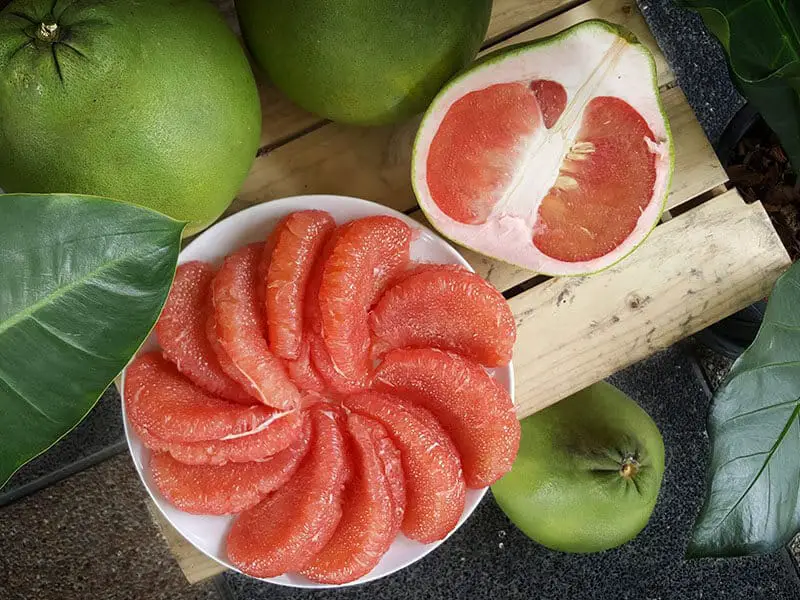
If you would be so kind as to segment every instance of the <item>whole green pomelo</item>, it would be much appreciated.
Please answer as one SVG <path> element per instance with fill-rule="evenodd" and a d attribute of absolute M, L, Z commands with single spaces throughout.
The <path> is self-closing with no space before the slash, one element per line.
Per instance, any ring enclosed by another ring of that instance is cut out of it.
<path fill-rule="evenodd" d="M 63 192 L 93 194 L 139 203 L 190 223 L 187 233 L 198 231 L 215 220 L 230 203 L 252 164 L 260 138 L 260 105 L 256 85 L 241 45 L 214 8 L 204 0 L 15 0 L 0 12 L 0 184 L 7 192 Z"/>
<path fill-rule="evenodd" d="M 243 34 L 251 53 L 276 85 L 300 106 L 321 116 L 343 123 L 370 125 L 394 122 L 423 111 L 445 82 L 474 58 L 487 31 L 492 5 L 489 0 L 235 0 Z"/>
<path fill-rule="evenodd" d="M 504 512 L 531 539 L 554 550 L 579 553 L 596 552 L 616 547 L 632 539 L 645 527 L 655 506 L 664 471 L 664 447 L 660 432 L 648 414 L 626 395 L 608 383 L 600 382 L 523 420 L 520 450 L 512 470 L 492 486 L 493 495 Z"/>

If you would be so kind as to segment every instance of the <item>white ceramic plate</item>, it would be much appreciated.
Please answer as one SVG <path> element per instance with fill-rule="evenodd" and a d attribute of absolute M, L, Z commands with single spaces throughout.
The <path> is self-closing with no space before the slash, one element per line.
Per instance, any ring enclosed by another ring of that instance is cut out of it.
<path fill-rule="evenodd" d="M 339 224 L 358 218 L 374 215 L 390 215 L 403 220 L 417 232 L 411 247 L 411 259 L 427 262 L 459 264 L 471 269 L 470 265 L 445 241 L 425 227 L 399 212 L 378 204 L 355 198 L 327 195 L 307 195 L 272 201 L 254 206 L 220 221 L 193 240 L 180 254 L 179 263 L 200 259 L 219 266 L 225 256 L 246 244 L 263 240 L 281 218 L 291 212 L 308 209 L 323 209 L 329 212 Z M 226 516 L 200 516 L 182 512 L 167 502 L 152 481 L 149 466 L 150 452 L 127 424 L 124 393 L 122 404 L 127 442 L 137 471 L 152 499 L 172 526 L 203 553 L 230 569 L 237 570 L 228 562 L 225 546 L 226 535 L 234 517 Z M 421 559 L 442 543 L 422 544 L 410 540 L 400 535 L 373 571 L 350 585 L 372 581 L 389 575 Z M 263 580 L 288 587 L 311 588 L 342 587 L 314 583 L 300 575 L 289 574 Z M 468 518 L 485 494 L 487 489 L 467 490 L 465 508 L 456 529 Z M 513 395 L 513 368 L 510 364 L 506 367 L 490 370 L 494 377 Z M 153 333 L 144 344 L 142 351 L 157 349 L 157 338 Z"/>

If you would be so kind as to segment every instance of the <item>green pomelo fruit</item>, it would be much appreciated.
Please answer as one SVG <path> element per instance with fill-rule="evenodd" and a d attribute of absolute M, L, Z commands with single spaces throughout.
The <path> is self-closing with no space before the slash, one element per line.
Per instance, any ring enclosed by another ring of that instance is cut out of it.
<path fill-rule="evenodd" d="M 506 48 L 486 57 L 448 83 L 434 99 L 417 132 L 412 163 L 412 183 L 420 205 L 430 222 L 447 237 L 478 252 L 530 270 L 553 275 L 577 275 L 599 271 L 621 260 L 642 242 L 658 222 L 666 201 L 673 163 L 671 132 L 659 98 L 654 61 L 647 48 L 625 29 L 600 20 L 585 21 L 551 37 Z"/>
<path fill-rule="evenodd" d="M 251 166 L 260 138 L 260 105 L 255 82 L 240 43 L 211 5 L 201 0 L 14 0 L 0 14 L 0 187 L 11 192 L 64 192 L 94 194 L 141 204 L 190 223 L 186 233 L 196 232 L 214 221 L 229 205 Z"/>
<path fill-rule="evenodd" d="M 250 51 L 275 84 L 294 101 L 307 110 L 335 121 L 363 125 L 391 123 L 423 111 L 444 83 L 474 58 L 487 31 L 492 4 L 490 0 L 238 0 L 236 4 L 243 33 Z"/>
<path fill-rule="evenodd" d="M 512 470 L 492 487 L 494 497 L 507 516 L 531 539 L 554 550 L 579 553 L 596 552 L 616 547 L 634 538 L 647 524 L 656 502 L 664 470 L 664 447 L 660 432 L 648 414 L 631 399 L 610 384 L 600 382 L 523 420 L 520 450 Z"/>

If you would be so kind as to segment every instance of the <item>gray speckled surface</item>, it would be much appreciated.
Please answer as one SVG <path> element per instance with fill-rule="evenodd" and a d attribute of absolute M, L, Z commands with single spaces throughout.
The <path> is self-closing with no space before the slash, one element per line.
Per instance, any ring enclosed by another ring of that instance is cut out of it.
<path fill-rule="evenodd" d="M 221 600 L 214 580 L 190 587 L 187 583 L 151 518 L 144 503 L 146 494 L 128 456 L 122 455 L 106 461 L 0 510 L 0 599 L 5 600 Z"/>
<path fill-rule="evenodd" d="M 700 17 L 691 11 L 678 7 L 673 0 L 636 0 L 661 49 L 675 73 L 677 80 L 710 140 L 715 143 L 737 110 L 744 104 L 744 99 L 737 92 L 730 79 L 722 50 L 715 38 L 707 32 Z"/>
<path fill-rule="evenodd" d="M 421 562 L 393 576 L 371 584 L 336 591 L 303 592 L 256 582 L 240 575 L 228 574 L 224 576 L 235 600 L 268 600 L 313 598 L 317 600 L 382 598 L 386 600 L 465 598 L 472 600 L 494 599 L 537 599 L 689 600 L 700 599 L 795 600 L 800 597 L 800 580 L 786 550 L 766 556 L 743 559 L 685 561 L 682 557 L 695 514 L 699 510 L 704 482 L 707 442 L 704 425 L 708 401 L 693 364 L 689 360 L 682 344 L 613 376 L 612 381 L 641 403 L 655 419 L 664 435 L 667 452 L 667 468 L 659 502 L 648 527 L 634 541 L 618 549 L 595 555 L 570 555 L 552 552 L 530 541 L 511 524 L 489 496 L 479 507 L 471 519 L 446 543 Z"/>
<path fill-rule="evenodd" d="M 0 491 L 0 507 L 14 499 L 18 495 L 49 481 L 42 479 L 55 474 L 70 475 L 70 466 L 79 461 L 91 463 L 91 457 L 98 455 L 99 459 L 109 453 L 125 451 L 120 399 L 117 389 L 112 385 L 103 395 L 89 415 L 71 432 L 48 451 L 21 468 Z"/>

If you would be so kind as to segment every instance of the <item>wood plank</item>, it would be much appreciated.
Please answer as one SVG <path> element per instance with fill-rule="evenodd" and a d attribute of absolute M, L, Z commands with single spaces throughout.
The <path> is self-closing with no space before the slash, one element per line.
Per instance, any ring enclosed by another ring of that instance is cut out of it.
<path fill-rule="evenodd" d="M 656 228 L 648 241 L 629 259 L 603 273 L 591 277 L 550 280 L 513 298 L 510 302 L 518 323 L 518 338 L 514 354 L 518 415 L 524 417 L 662 349 L 767 295 L 777 277 L 790 265 L 790 260 L 766 213 L 760 203 L 745 205 L 737 192 L 732 190 Z"/>
<path fill-rule="evenodd" d="M 263 119 L 262 124 L 261 147 L 275 146 L 309 129 L 324 123 L 323 119 L 304 110 L 292 102 L 271 84 L 265 74 L 251 61 L 255 72 L 261 101 Z M 486 38 L 485 45 L 489 46 L 509 32 L 518 30 L 529 24 L 534 23 L 563 8 L 578 4 L 583 0 L 494 0 L 492 14 Z M 238 33 L 239 29 L 232 0 L 214 0 L 218 7 L 234 30 Z"/>
<path fill-rule="evenodd" d="M 225 571 L 224 567 L 201 552 L 180 534 L 164 517 L 160 511 L 149 498 L 146 504 L 152 518 L 162 534 L 170 550 L 188 581 L 192 584 L 217 575 Z"/>

